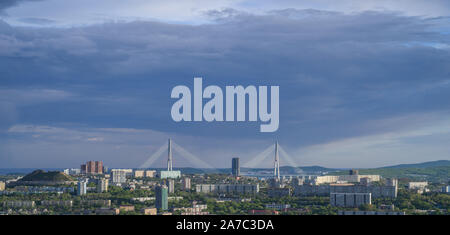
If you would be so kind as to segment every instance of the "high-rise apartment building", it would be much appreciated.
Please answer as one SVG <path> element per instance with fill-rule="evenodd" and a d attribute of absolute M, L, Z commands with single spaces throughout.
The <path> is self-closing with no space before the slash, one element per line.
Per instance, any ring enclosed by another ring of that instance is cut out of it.
<path fill-rule="evenodd" d="M 183 190 L 187 191 L 191 189 L 191 179 L 187 177 L 184 177 L 182 181 L 183 185 Z"/>
<path fill-rule="evenodd" d="M 155 203 L 155 207 L 159 210 L 163 211 L 168 209 L 168 187 L 164 185 L 157 185 L 155 189 L 156 198 Z"/>
<path fill-rule="evenodd" d="M 196 187 L 196 192 L 199 193 L 211 193 L 230 194 L 254 194 L 259 193 L 259 184 L 197 184 Z"/>
<path fill-rule="evenodd" d="M 135 170 L 134 173 L 134 178 L 143 178 L 145 175 L 145 171 L 143 170 Z"/>
<path fill-rule="evenodd" d="M 97 192 L 99 193 L 106 192 L 108 191 L 108 187 L 109 181 L 108 179 L 99 179 L 97 185 Z"/>
<path fill-rule="evenodd" d="M 166 181 L 166 185 L 168 188 L 168 193 L 170 194 L 175 192 L 175 181 L 173 179 L 169 179 Z"/>
<path fill-rule="evenodd" d="M 101 161 L 89 161 L 85 164 L 81 165 L 81 173 L 86 174 L 103 174 L 103 162 Z"/>
<path fill-rule="evenodd" d="M 77 195 L 85 195 L 87 191 L 87 182 L 84 180 L 80 180 L 78 183 L 77 191 Z"/>
<path fill-rule="evenodd" d="M 330 196 L 330 203 L 332 206 L 343 207 L 358 207 L 365 204 L 371 204 L 371 193 L 331 193 Z"/>
<path fill-rule="evenodd" d="M 238 176 L 240 175 L 240 169 L 239 158 L 232 158 L 232 175 L 237 177 Z"/>

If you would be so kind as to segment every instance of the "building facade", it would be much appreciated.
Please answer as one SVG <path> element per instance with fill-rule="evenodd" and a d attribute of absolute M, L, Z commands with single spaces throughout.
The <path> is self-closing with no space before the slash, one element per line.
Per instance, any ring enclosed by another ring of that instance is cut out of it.
<path fill-rule="evenodd" d="M 405 212 L 397 211 L 338 211 L 338 215 L 405 215 Z"/>
<path fill-rule="evenodd" d="M 270 204 L 266 204 L 265 207 L 266 209 L 281 210 L 279 211 L 284 210 L 291 208 L 291 205 L 289 204 L 279 204 L 274 203 Z"/>
<path fill-rule="evenodd" d="M 196 192 L 199 193 L 216 193 L 235 194 L 254 194 L 259 193 L 259 184 L 197 184 L 196 187 Z"/>
<path fill-rule="evenodd" d="M 49 206 L 66 207 L 72 207 L 73 205 L 73 201 L 71 200 L 42 200 L 40 203 L 40 205 L 45 206 Z"/>
<path fill-rule="evenodd" d="M 108 179 L 99 179 L 97 185 L 97 192 L 99 193 L 106 192 L 108 191 L 108 187 L 109 181 Z"/>
<path fill-rule="evenodd" d="M 156 171 L 154 170 L 146 170 L 145 173 L 145 177 L 152 178 L 156 177 Z"/>
<path fill-rule="evenodd" d="M 168 193 L 171 194 L 175 192 L 175 181 L 173 179 L 169 179 L 167 180 L 166 181 L 166 185 L 168 189 Z"/>
<path fill-rule="evenodd" d="M 160 171 L 160 178 L 162 179 L 166 179 L 170 178 L 173 179 L 180 178 L 181 176 L 181 171 L 176 171 L 170 170 L 172 171 Z"/>
<path fill-rule="evenodd" d="M 283 197 L 290 196 L 291 194 L 291 189 L 289 188 L 269 188 L 268 191 L 268 196 L 271 197 Z"/>
<path fill-rule="evenodd" d="M 145 215 L 156 215 L 157 213 L 157 209 L 155 208 L 143 208 L 142 210 L 141 208 L 141 213 L 143 213 Z"/>
<path fill-rule="evenodd" d="M 236 177 L 239 176 L 240 176 L 240 165 L 239 158 L 232 158 L 232 175 Z"/>
<path fill-rule="evenodd" d="M 179 211 L 181 215 L 207 215 L 210 213 L 206 211 L 207 209 L 207 205 L 205 204 L 197 204 L 195 200 L 192 207 L 184 208 L 173 208 L 173 212 L 175 212 Z"/>
<path fill-rule="evenodd" d="M 8 208 L 31 208 L 35 207 L 35 201 L 4 201 L 3 203 L 3 207 Z"/>
<path fill-rule="evenodd" d="M 111 200 L 103 200 L 100 199 L 96 200 L 82 200 L 81 203 L 80 201 L 81 205 L 86 206 L 105 207 L 111 207 Z"/>
<path fill-rule="evenodd" d="M 365 175 L 354 174 L 350 175 L 345 175 L 331 176 L 333 175 L 327 176 L 317 176 L 312 179 L 313 184 L 319 185 L 322 184 L 329 184 L 341 182 L 356 183 L 361 182 L 361 179 L 365 178 L 364 179 L 371 182 L 380 181 L 381 177 L 380 175 Z"/>
<path fill-rule="evenodd" d="M 191 179 L 187 177 L 184 177 L 182 182 L 183 186 L 183 190 L 188 191 L 191 189 Z"/>
<path fill-rule="evenodd" d="M 145 171 L 143 170 L 135 170 L 134 173 L 134 178 L 143 178 L 145 175 Z"/>
<path fill-rule="evenodd" d="M 168 210 L 168 190 L 167 186 L 163 185 L 157 185 L 155 189 L 156 198 L 155 202 L 155 206 L 158 210 L 165 211 L 163 210 Z"/>
<path fill-rule="evenodd" d="M 371 204 L 371 193 L 331 193 L 330 196 L 330 203 L 332 206 L 341 207 L 358 207 L 365 204 Z"/>
<path fill-rule="evenodd" d="M 82 164 L 81 167 L 81 173 L 84 174 L 103 174 L 103 162 L 101 161 L 89 161 L 85 163 L 87 164 Z"/>
<path fill-rule="evenodd" d="M 417 190 L 417 189 L 421 190 L 425 189 L 428 185 L 428 182 L 409 182 L 408 185 L 408 189 L 413 190 Z"/>
<path fill-rule="evenodd" d="M 373 198 L 397 198 L 398 187 L 397 185 L 391 186 L 393 185 L 364 185 L 342 184 L 331 184 L 329 185 L 302 185 L 296 186 L 294 191 L 294 195 L 301 196 L 327 196 L 333 193 L 371 193 Z"/>
<path fill-rule="evenodd" d="M 111 178 L 113 183 L 118 184 L 126 183 L 127 181 L 127 177 L 126 179 L 127 173 L 127 171 L 122 169 L 112 169 L 111 172 Z"/>
<path fill-rule="evenodd" d="M 73 168 L 69 169 L 65 169 L 64 172 L 65 174 L 70 175 L 77 175 L 81 174 L 81 169 Z"/>

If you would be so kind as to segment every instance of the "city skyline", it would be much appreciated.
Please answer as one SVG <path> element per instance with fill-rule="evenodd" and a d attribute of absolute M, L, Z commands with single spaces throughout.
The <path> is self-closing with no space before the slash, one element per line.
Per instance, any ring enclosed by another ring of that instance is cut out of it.
<path fill-rule="evenodd" d="M 110 166 L 138 167 L 169 138 L 214 167 L 228 166 L 232 157 L 239 157 L 243 163 L 250 160 L 277 140 L 299 166 L 316 165 L 333 168 L 372 168 L 398 164 L 450 159 L 450 96 L 449 75 L 450 53 L 449 3 L 437 0 L 425 5 L 419 1 L 343 1 L 337 4 L 330 0 L 309 2 L 283 1 L 209 1 L 187 2 L 175 7 L 172 1 L 164 2 L 133 0 L 131 5 L 118 1 L 80 1 L 63 4 L 53 0 L 31 1 L 8 0 L 0 3 L 0 128 L 0 165 L 4 168 L 45 168 L 78 166 L 80 162 L 99 158 Z M 175 123 L 170 116 L 171 105 L 170 90 L 178 84 L 192 85 L 193 77 L 202 77 L 204 85 L 280 86 L 280 127 L 275 133 L 259 133 L 259 124 L 249 122 L 233 123 Z M 190 165 L 174 154 L 174 168 Z M 271 168 L 273 160 L 262 163 L 261 167 Z M 163 166 L 168 162 L 154 162 Z"/>

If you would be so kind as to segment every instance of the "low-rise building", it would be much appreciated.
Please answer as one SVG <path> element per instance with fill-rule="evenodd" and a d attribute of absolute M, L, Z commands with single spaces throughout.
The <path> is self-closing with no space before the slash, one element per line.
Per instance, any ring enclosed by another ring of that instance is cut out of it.
<path fill-rule="evenodd" d="M 122 184 L 127 182 L 127 176 L 130 172 L 130 170 L 126 169 L 113 169 L 109 172 L 111 172 L 111 175 L 112 183 L 117 184 Z M 131 171 L 132 173 L 132 170 Z"/>
<path fill-rule="evenodd" d="M 396 185 L 365 185 L 343 184 L 331 184 L 329 185 L 300 185 L 295 187 L 294 194 L 300 196 L 327 196 L 333 193 L 371 193 L 373 198 L 397 198 L 398 186 Z"/>
<path fill-rule="evenodd" d="M 75 189 L 72 187 L 63 187 L 45 186 L 17 186 L 14 188 L 14 192 L 22 192 L 28 194 L 48 193 L 56 193 L 60 194 L 65 193 L 71 193 L 75 192 Z"/>
<path fill-rule="evenodd" d="M 174 208 L 173 210 L 174 212 L 179 211 L 181 211 L 181 215 L 207 215 L 210 213 L 206 211 L 207 209 L 207 205 L 205 204 L 198 204 L 194 201 L 192 207 L 184 208 Z"/>
<path fill-rule="evenodd" d="M 408 189 L 417 193 L 420 194 L 430 191 L 427 189 L 428 183 L 429 182 L 409 182 L 407 188 L 408 186 Z"/>
<path fill-rule="evenodd" d="M 152 178 L 156 177 L 156 171 L 154 170 L 146 170 L 145 173 L 145 177 Z"/>
<path fill-rule="evenodd" d="M 331 176 L 333 175 L 327 176 L 317 176 L 315 177 L 310 181 L 317 185 L 324 184 L 329 184 L 341 182 L 355 183 L 359 183 L 363 178 L 365 182 L 366 181 L 370 181 L 371 182 L 380 181 L 381 177 L 380 175 L 366 175 L 352 174 L 348 174 L 350 175 L 345 175 Z"/>
<path fill-rule="evenodd" d="M 249 209 L 248 214 L 255 215 L 277 215 L 281 212 L 274 210 L 250 210 Z"/>
<path fill-rule="evenodd" d="M 428 182 L 409 182 L 408 185 L 408 189 L 410 190 L 414 190 L 418 189 L 422 190 L 424 189 L 428 186 Z"/>
<path fill-rule="evenodd" d="M 134 178 L 143 178 L 145 175 L 145 171 L 143 170 L 135 170 L 134 173 Z"/>
<path fill-rule="evenodd" d="M 338 211 L 338 215 L 405 215 L 405 212 L 397 211 Z"/>
<path fill-rule="evenodd" d="M 268 196 L 271 197 L 281 197 L 290 196 L 291 194 L 291 189 L 289 188 L 269 188 L 268 191 Z"/>
<path fill-rule="evenodd" d="M 35 207 L 35 201 L 4 201 L 3 203 L 3 207 L 8 208 L 31 208 Z"/>
<path fill-rule="evenodd" d="M 265 207 L 266 209 L 279 210 L 279 211 L 284 210 L 291 208 L 291 205 L 289 204 L 279 204 L 273 203 L 271 204 L 266 204 Z"/>
<path fill-rule="evenodd" d="M 134 201 L 139 202 L 144 202 L 149 201 L 156 200 L 156 197 L 138 197 L 137 198 L 133 198 L 130 200 Z M 183 197 L 179 196 L 174 196 L 176 197 L 168 197 L 168 201 L 172 201 L 183 200 Z"/>
<path fill-rule="evenodd" d="M 118 208 L 99 208 L 95 210 L 95 214 L 98 215 L 119 215 L 120 213 L 120 209 Z"/>
<path fill-rule="evenodd" d="M 232 194 L 236 193 L 237 194 L 254 194 L 259 193 L 259 184 L 197 184 L 196 187 L 196 192 L 199 193 L 217 193 Z"/>
<path fill-rule="evenodd" d="M 65 207 L 72 207 L 73 205 L 73 201 L 71 200 L 42 200 L 41 202 L 40 200 L 40 205 L 44 206 L 48 206 Z"/>
<path fill-rule="evenodd" d="M 130 211 L 134 211 L 135 209 L 136 208 L 132 205 L 120 205 L 119 208 L 121 211 L 126 211 L 126 212 Z"/>
<path fill-rule="evenodd" d="M 155 208 L 143 208 L 142 210 L 141 208 L 141 213 L 143 213 L 145 215 L 157 215 L 157 209 Z"/>
<path fill-rule="evenodd" d="M 330 203 L 332 206 L 341 207 L 358 207 L 365 204 L 371 204 L 371 193 L 331 193 L 330 196 Z"/>
<path fill-rule="evenodd" d="M 111 207 L 111 200 L 82 200 L 81 203 L 81 205 L 85 206 L 89 206 L 106 207 Z"/>
<path fill-rule="evenodd" d="M 4 181 L 0 181 L 0 191 L 1 191 L 5 190 L 6 186 L 6 185 Z"/>
<path fill-rule="evenodd" d="M 72 168 L 70 169 L 65 169 L 64 172 L 65 174 L 70 175 L 80 175 L 81 173 L 81 169 L 77 168 Z"/>
<path fill-rule="evenodd" d="M 385 204 L 381 204 L 379 207 L 379 209 L 384 210 L 389 210 L 393 211 L 395 208 L 396 207 L 392 204 L 387 205 Z"/>
<path fill-rule="evenodd" d="M 96 188 L 98 193 L 107 192 L 108 190 L 109 180 L 107 179 L 99 179 L 97 183 L 97 188 Z"/>
<path fill-rule="evenodd" d="M 87 191 L 87 181 L 84 180 L 80 180 L 77 185 L 77 195 L 85 195 Z"/>
<path fill-rule="evenodd" d="M 183 189 L 183 190 L 188 191 L 191 189 L 191 179 L 187 177 L 184 177 L 182 181 Z"/>

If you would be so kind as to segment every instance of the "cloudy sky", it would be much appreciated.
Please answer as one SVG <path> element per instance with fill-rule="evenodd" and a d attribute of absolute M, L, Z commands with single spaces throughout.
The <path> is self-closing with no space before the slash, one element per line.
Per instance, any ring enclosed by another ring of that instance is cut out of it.
<path fill-rule="evenodd" d="M 109 167 L 138 167 L 171 138 L 188 151 L 214 167 L 230 167 L 232 157 L 240 157 L 245 164 L 277 140 L 297 165 L 319 165 L 329 167 L 376 167 L 394 164 L 450 159 L 450 2 L 443 0 L 365 0 L 272 1 L 268 0 L 239 1 L 223 0 L 212 1 L 92 0 L 65 1 L 59 0 L 1 0 L 0 5 L 0 167 L 76 167 L 85 160 L 103 160 Z M 202 76 L 204 85 L 280 85 L 280 128 L 275 133 L 259 133 L 259 123 L 177 123 L 171 120 L 170 110 L 174 100 L 170 99 L 170 91 L 174 86 L 182 84 L 192 86 L 194 76 Z M 175 166 L 195 166 L 180 156 L 175 155 Z M 271 167 L 272 160 L 267 158 L 259 167 Z M 153 166 L 164 166 L 162 157 Z"/>

